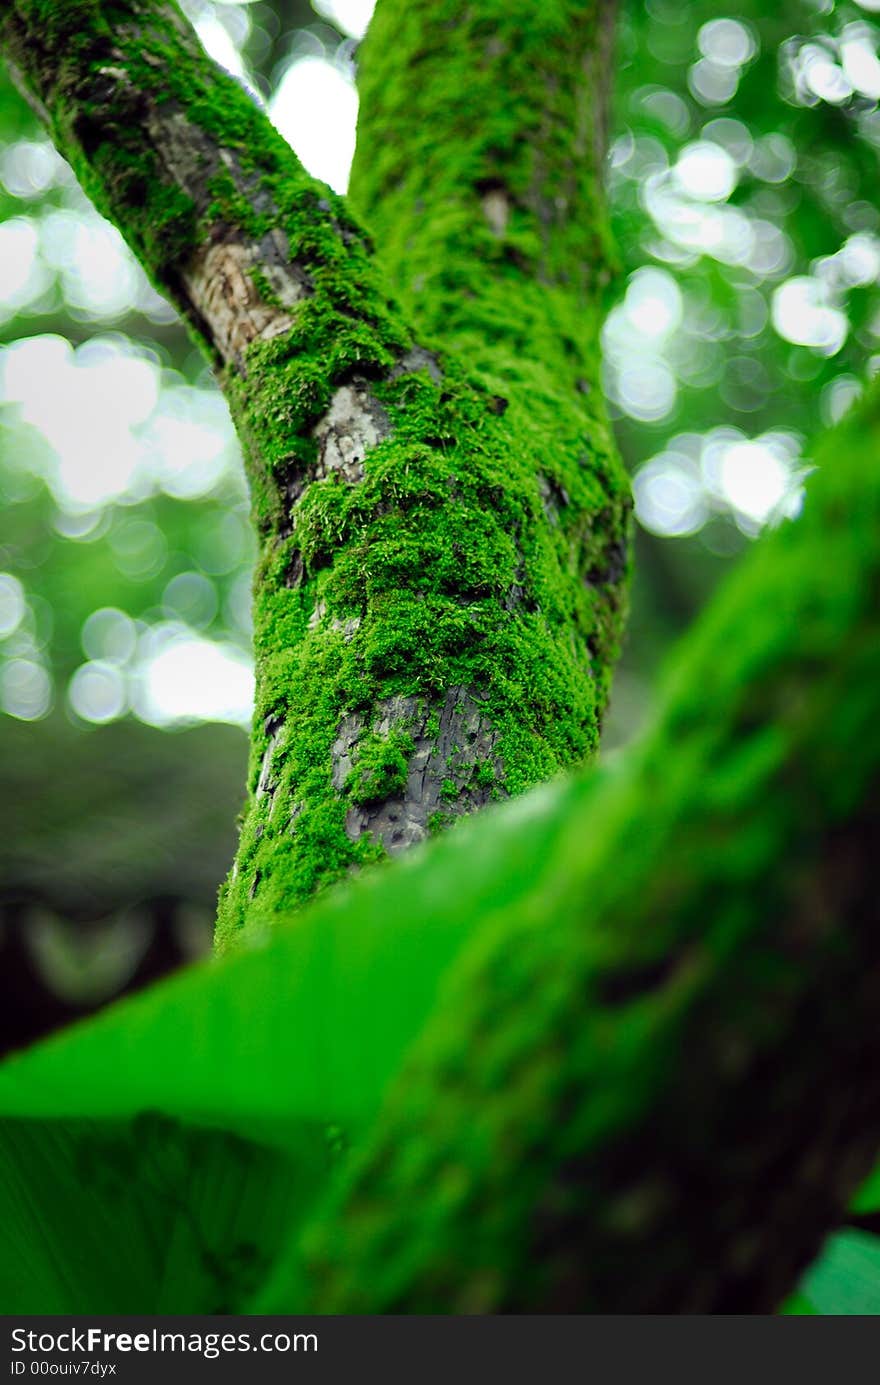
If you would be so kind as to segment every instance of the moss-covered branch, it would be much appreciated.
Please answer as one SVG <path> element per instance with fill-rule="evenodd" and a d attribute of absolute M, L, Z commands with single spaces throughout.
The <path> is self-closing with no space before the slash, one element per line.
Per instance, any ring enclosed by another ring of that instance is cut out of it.
<path fill-rule="evenodd" d="M 679 652 L 658 727 L 624 766 L 585 777 L 572 794 L 528 888 L 500 908 L 474 942 L 395 1088 L 370 1148 L 352 1174 L 335 1219 L 324 1219 L 306 1244 L 312 1302 L 326 1311 L 440 1311 L 769 1312 L 778 1307 L 868 1171 L 880 1143 L 880 934 L 875 875 L 880 801 L 880 395 L 825 440 L 803 517 L 761 542 Z M 299 1251 L 260 1303 L 268 1311 L 303 1302 Z"/>
<path fill-rule="evenodd" d="M 248 93 L 209 62 L 171 0 L 14 0 L 0 17 L 0 46 L 96 205 L 115 221 L 159 287 L 175 300 L 212 359 L 242 438 L 261 549 L 256 580 L 257 709 L 247 809 L 238 856 L 221 902 L 220 943 L 249 925 L 260 926 L 358 864 L 405 847 L 463 812 L 544 779 L 594 750 L 620 629 L 629 499 L 598 398 L 595 294 L 605 270 L 601 209 L 590 203 L 577 245 L 545 253 L 584 267 L 576 282 L 537 286 L 543 256 L 498 243 L 524 291 L 484 316 L 456 357 L 439 338 L 445 289 L 418 342 L 376 267 L 368 240 L 338 197 L 307 176 Z M 560 58 L 566 25 L 587 44 L 586 6 L 572 2 L 552 6 Z M 448 130 L 438 92 L 436 138 L 469 148 L 474 132 Z M 424 22 L 435 61 L 442 62 L 431 6 L 418 5 L 407 23 Z M 527 297 L 533 333 L 528 353 L 497 315 L 519 324 Z M 549 330 L 571 297 L 565 320 L 586 312 L 580 338 Z M 552 149 L 558 179 L 569 164 L 558 111 Z M 470 48 L 475 73 L 483 70 L 485 43 Z M 446 27 L 447 57 L 460 49 L 459 34 Z M 387 0 L 389 15 L 407 9 Z"/>
<path fill-rule="evenodd" d="M 606 220 L 604 186 L 607 107 L 613 71 L 612 45 L 616 0 L 486 0 L 382 0 L 357 55 L 361 110 L 351 184 L 351 200 L 377 237 L 378 252 L 401 299 L 419 325 L 471 359 L 498 359 L 504 371 L 521 362 L 524 385 L 537 365 L 571 389 L 599 393 L 595 368 L 602 297 L 615 263 Z"/>

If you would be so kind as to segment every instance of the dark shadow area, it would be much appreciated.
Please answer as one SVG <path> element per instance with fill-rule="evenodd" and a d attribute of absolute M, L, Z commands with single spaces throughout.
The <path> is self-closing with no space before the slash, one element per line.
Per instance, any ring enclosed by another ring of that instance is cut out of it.
<path fill-rule="evenodd" d="M 242 732 L 230 726 L 205 725 L 170 734 L 127 720 L 83 730 L 58 717 L 29 725 L 6 717 L 0 724 L 3 794 L 0 803 L 0 1052 L 18 1048 L 209 952 L 217 887 L 230 865 L 235 845 L 235 816 L 243 795 L 248 742 Z"/>

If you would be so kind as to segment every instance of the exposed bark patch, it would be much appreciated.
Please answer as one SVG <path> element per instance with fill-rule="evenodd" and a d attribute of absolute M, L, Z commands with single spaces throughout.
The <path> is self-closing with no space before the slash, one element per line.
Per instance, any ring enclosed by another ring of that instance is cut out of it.
<path fill-rule="evenodd" d="M 513 613 L 526 600 L 526 574 L 524 562 L 520 559 L 514 575 L 515 579 L 501 600 L 502 608 L 509 613 Z"/>
<path fill-rule="evenodd" d="M 198 252 L 182 276 L 189 298 L 200 317 L 207 325 L 216 348 L 225 361 L 241 362 L 248 346 L 255 340 L 267 340 L 285 333 L 293 326 L 294 318 L 290 312 L 263 300 L 251 273 L 252 268 L 258 265 L 265 274 L 265 263 L 260 246 L 248 246 L 236 238 L 212 243 Z M 277 273 L 278 282 L 283 284 L 286 302 L 291 305 L 306 295 L 304 290 L 292 276 L 284 279 Z"/>
<path fill-rule="evenodd" d="M 279 209 L 272 196 L 267 190 L 259 173 L 245 172 L 236 153 L 230 149 L 221 147 L 219 151 L 219 158 L 230 174 L 238 190 L 248 201 L 254 210 L 262 214 L 267 212 L 277 216 Z"/>
<path fill-rule="evenodd" d="M 486 805 L 503 777 L 503 764 L 496 751 L 499 734 L 486 720 L 481 705 L 467 688 L 451 688 L 440 708 L 427 706 L 422 699 L 399 695 L 380 700 L 371 722 L 355 713 L 342 720 L 332 750 L 332 779 L 334 787 L 342 794 L 358 761 L 360 742 L 369 731 L 382 738 L 397 731 L 404 732 L 412 739 L 413 751 L 409 758 L 405 791 L 374 804 L 353 804 L 346 813 L 345 830 L 352 842 L 367 832 L 372 832 L 393 856 L 428 837 L 432 818 L 437 814 L 457 816 Z M 477 774 L 482 766 L 488 766 L 489 773 Z"/>
<path fill-rule="evenodd" d="M 276 227 L 267 232 L 250 250 L 253 265 L 258 267 L 267 285 L 283 307 L 292 309 L 312 292 L 312 282 L 309 275 L 290 257 L 288 241 L 283 231 Z"/>
<path fill-rule="evenodd" d="M 316 629 L 326 614 L 326 603 L 323 599 L 319 599 L 316 604 L 309 618 L 307 627 L 310 631 Z"/>
<path fill-rule="evenodd" d="M 240 229 L 223 223 L 211 226 L 210 237 L 180 273 L 180 281 L 201 326 L 225 363 L 234 362 L 241 368 L 245 350 L 254 340 L 268 340 L 289 330 L 294 323 L 293 308 L 313 291 L 306 271 L 291 259 L 286 235 L 274 227 L 257 241 L 249 242 Z M 221 164 L 257 212 L 277 211 L 271 198 L 255 179 L 245 175 L 234 152 L 217 146 L 206 132 L 192 122 L 183 111 L 170 104 L 146 109 L 146 125 L 168 180 L 189 196 L 199 216 L 204 216 L 211 202 L 210 182 Z M 123 90 L 129 78 L 122 69 L 106 68 L 101 73 L 114 79 Z M 260 279 L 273 300 L 261 293 Z"/>
<path fill-rule="evenodd" d="M 538 481 L 544 513 L 549 523 L 555 527 L 559 526 L 562 510 L 570 503 L 570 499 L 564 487 L 554 480 L 542 474 L 538 475 Z"/>
<path fill-rule="evenodd" d="M 319 455 L 314 479 L 321 479 L 335 473 L 351 484 L 361 481 L 364 476 L 364 459 L 367 452 L 390 434 L 391 424 L 386 412 L 370 390 L 365 380 L 357 379 L 338 387 L 331 400 L 330 407 L 313 429 L 313 435 L 319 445 Z"/>
<path fill-rule="evenodd" d="M 610 542 L 603 553 L 601 562 L 590 568 L 585 577 L 585 583 L 589 586 L 596 586 L 606 584 L 611 585 L 619 583 L 626 572 L 627 560 L 627 547 L 624 539 L 615 539 Z"/>
<path fill-rule="evenodd" d="M 389 379 L 395 379 L 404 374 L 412 373 L 425 369 L 433 381 L 438 382 L 442 379 L 442 371 L 435 355 L 426 349 L 415 346 L 403 354 L 390 372 Z"/>
<path fill-rule="evenodd" d="M 493 234 L 499 239 L 503 237 L 506 232 L 510 216 L 511 206 L 509 197 L 505 190 L 499 187 L 491 187 L 483 192 L 481 202 L 483 213 Z"/>
<path fill-rule="evenodd" d="M 312 436 L 318 443 L 317 463 L 306 475 L 293 458 L 281 484 L 285 516 L 281 529 L 281 537 L 288 537 L 295 529 L 295 507 L 312 482 L 334 475 L 353 485 L 365 479 L 364 463 L 367 452 L 392 434 L 392 425 L 388 414 L 373 392 L 369 381 L 361 376 L 356 376 L 335 389 L 328 408 L 313 427 Z M 413 347 L 401 355 L 386 377 L 390 380 L 424 369 L 435 382 L 443 377 L 439 364 L 434 354 L 420 347 Z M 286 277 L 286 290 L 295 293 L 286 260 L 278 268 Z M 345 628 L 346 639 L 350 639 L 358 625 L 348 621 Z M 303 576 L 301 568 L 287 585 L 298 585 Z M 265 258 L 260 263 L 264 276 L 268 278 Z M 303 285 L 303 294 L 312 291 L 307 281 Z M 323 612 L 314 619 L 316 624 L 321 618 Z M 261 252 L 268 236 L 260 244 Z M 342 628 L 334 621 L 333 628 Z"/>
<path fill-rule="evenodd" d="M 333 629 L 342 633 L 344 641 L 348 643 L 352 640 L 360 627 L 361 621 L 359 617 L 351 617 L 343 621 L 334 619 L 331 623 Z"/>
<path fill-rule="evenodd" d="M 209 201 L 207 184 L 216 167 L 218 155 L 215 147 L 206 132 L 190 121 L 181 108 L 172 102 L 157 107 L 146 101 L 146 124 L 151 143 L 170 183 L 177 185 L 191 197 L 199 214 L 205 210 Z M 126 73 L 119 80 L 122 86 L 129 82 Z M 106 73 L 116 69 L 101 69 Z"/>
<path fill-rule="evenodd" d="M 302 586 L 305 575 L 305 567 L 302 553 L 297 549 L 293 549 L 284 577 L 284 585 L 291 590 Z M 288 533 L 292 532 L 292 526 L 288 526 L 285 532 Z"/>
<path fill-rule="evenodd" d="M 276 785 L 273 776 L 273 764 L 276 752 L 283 736 L 284 726 L 283 720 L 270 720 L 266 727 L 269 738 L 261 763 L 260 772 L 255 793 L 255 798 L 258 802 L 264 795 L 268 794 L 270 798 L 274 795 Z"/>
<path fill-rule="evenodd" d="M 358 714 L 350 714 L 341 721 L 331 752 L 332 760 L 332 783 L 334 788 L 342 792 L 353 768 L 357 752 L 357 746 L 365 730 L 365 722 Z"/>

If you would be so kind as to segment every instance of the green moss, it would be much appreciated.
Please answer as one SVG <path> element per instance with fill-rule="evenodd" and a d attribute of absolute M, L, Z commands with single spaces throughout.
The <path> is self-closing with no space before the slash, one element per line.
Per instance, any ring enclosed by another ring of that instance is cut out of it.
<path fill-rule="evenodd" d="M 351 200 L 370 226 L 404 304 L 423 327 L 472 360 L 497 360 L 505 376 L 516 361 L 545 361 L 574 389 L 579 379 L 600 397 L 592 369 L 601 301 L 615 262 L 604 209 L 602 111 L 609 75 L 602 53 L 602 25 L 608 21 L 608 7 L 595 1 L 547 0 L 539 6 L 494 0 L 463 10 L 458 0 L 438 0 L 428 8 L 390 1 L 379 6 L 359 52 L 359 144 L 351 181 Z"/>
<path fill-rule="evenodd" d="M 487 760 L 475 767 L 474 774 L 474 781 L 481 788 L 491 788 L 495 782 L 495 769 L 491 762 Z"/>
<path fill-rule="evenodd" d="M 393 730 L 386 736 L 368 735 L 360 744 L 357 762 L 347 778 L 345 789 L 354 803 L 365 804 L 381 801 L 401 793 L 406 787 L 409 757 L 415 751 L 412 737 L 398 730 Z"/>

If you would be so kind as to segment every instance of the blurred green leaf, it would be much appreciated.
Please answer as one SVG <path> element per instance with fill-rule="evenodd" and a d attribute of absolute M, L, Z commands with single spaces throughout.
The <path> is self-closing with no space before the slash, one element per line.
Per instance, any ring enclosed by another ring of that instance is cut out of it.
<path fill-rule="evenodd" d="M 813 1312 L 825 1315 L 880 1315 L 880 1238 L 857 1230 L 847 1230 L 830 1237 L 822 1254 L 802 1278 L 799 1295 L 810 1304 Z"/>
<path fill-rule="evenodd" d="M 248 1276 L 227 1283 L 227 1267 L 244 1256 L 250 1274 L 262 1275 L 282 1236 L 319 1198 L 332 1168 L 378 1107 L 386 1082 L 436 999 L 441 975 L 477 920 L 539 882 L 552 855 L 547 847 L 568 817 L 573 787 L 558 785 L 522 805 L 470 824 L 468 851 L 458 830 L 396 868 L 357 881 L 245 952 L 195 967 L 0 1066 L 0 1215 L 7 1245 L 0 1276 L 0 1298 L 8 1312 L 170 1312 L 166 1286 L 174 1285 L 178 1310 L 211 1311 L 247 1296 Z"/>
<path fill-rule="evenodd" d="M 215 1313 L 233 1311 L 259 1283 L 290 1220 L 329 1164 L 323 1128 L 299 1129 L 296 1148 L 282 1151 L 220 1131 L 199 1131 L 158 1113 L 146 1113 L 131 1122 L 75 1120 L 7 1120 L 0 1123 L 0 1178 L 5 1250 L 0 1277 L 0 1292 L 7 1313 L 173 1313 L 185 1310 Z"/>
<path fill-rule="evenodd" d="M 780 1315 L 815 1315 L 817 1310 L 812 1305 L 808 1299 L 801 1293 L 795 1293 L 783 1304 L 779 1311 Z"/>
<path fill-rule="evenodd" d="M 878 1164 L 865 1182 L 851 1205 L 851 1210 L 855 1213 L 863 1214 L 880 1211 L 880 1164 Z"/>

